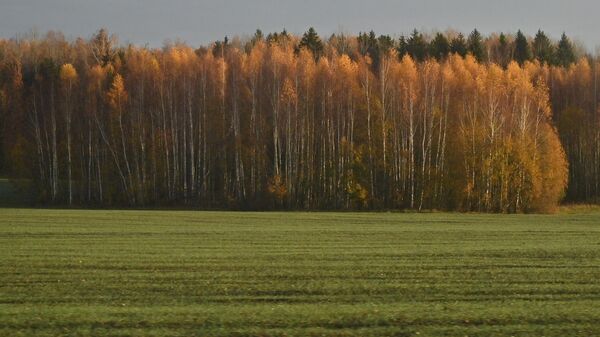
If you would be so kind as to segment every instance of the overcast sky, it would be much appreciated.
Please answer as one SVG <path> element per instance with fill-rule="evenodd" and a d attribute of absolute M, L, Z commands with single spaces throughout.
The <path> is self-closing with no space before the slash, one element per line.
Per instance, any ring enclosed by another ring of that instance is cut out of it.
<path fill-rule="evenodd" d="M 101 27 L 106 27 L 109 31 L 118 34 L 120 42 L 130 42 L 158 47 L 167 39 L 180 39 L 194 46 L 207 43 L 226 36 L 249 35 L 259 28 L 266 32 L 279 31 L 285 28 L 292 33 L 301 33 L 313 25 L 322 36 L 341 31 L 352 33 L 373 30 L 377 33 L 395 35 L 409 32 L 414 28 L 430 31 L 452 28 L 468 33 L 475 27 L 485 33 L 504 31 L 515 32 L 519 29 L 532 36 L 540 27 L 555 39 L 563 32 L 583 42 L 590 51 L 600 45 L 600 0 L 592 0 L 410 0 L 234 0 L 0 0 L 0 36 L 8 38 L 31 31 L 60 30 L 68 37 L 89 37 Z"/>

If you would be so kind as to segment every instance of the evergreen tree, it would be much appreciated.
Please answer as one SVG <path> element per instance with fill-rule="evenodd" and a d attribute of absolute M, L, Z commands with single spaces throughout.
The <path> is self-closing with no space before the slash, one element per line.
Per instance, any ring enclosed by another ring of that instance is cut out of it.
<path fill-rule="evenodd" d="M 446 37 L 441 33 L 437 33 L 435 37 L 430 44 L 430 55 L 434 57 L 439 60 L 445 58 L 450 51 L 450 45 Z"/>
<path fill-rule="evenodd" d="M 377 40 L 378 48 L 381 55 L 386 54 L 394 47 L 394 40 L 388 35 L 380 35 Z"/>
<path fill-rule="evenodd" d="M 257 29 L 255 33 L 251 39 L 245 44 L 245 48 L 244 48 L 247 53 L 249 53 L 254 46 L 259 42 L 264 40 L 265 39 L 263 33 L 260 29 Z"/>
<path fill-rule="evenodd" d="M 321 40 L 316 31 L 313 27 L 310 27 L 308 31 L 304 34 L 299 44 L 299 49 L 306 48 L 312 52 L 315 58 L 315 59 L 319 59 L 323 55 L 324 46 Z"/>
<path fill-rule="evenodd" d="M 257 42 L 262 41 L 264 40 L 264 36 L 262 31 L 259 29 L 257 29 L 252 39 L 251 40 L 251 45 L 254 46 Z"/>
<path fill-rule="evenodd" d="M 559 42 L 556 54 L 556 63 L 561 66 L 565 67 L 568 66 L 576 61 L 572 43 L 571 43 L 565 33 L 563 33 Z"/>
<path fill-rule="evenodd" d="M 402 59 L 408 52 L 408 47 L 406 39 L 404 35 L 401 35 L 398 41 L 397 51 L 399 59 Z"/>
<path fill-rule="evenodd" d="M 512 48 L 511 44 L 508 39 L 504 33 L 499 34 L 498 43 L 498 48 L 499 60 L 497 60 L 502 67 L 506 67 L 512 58 L 513 57 Z"/>
<path fill-rule="evenodd" d="M 285 28 L 281 33 L 276 33 L 278 32 L 268 34 L 265 40 L 269 43 L 281 44 L 282 43 L 288 41 L 290 37 Z"/>
<path fill-rule="evenodd" d="M 518 62 L 522 66 L 526 61 L 530 61 L 532 59 L 531 50 L 527 39 L 520 29 L 515 36 L 515 41 L 514 60 Z"/>
<path fill-rule="evenodd" d="M 394 47 L 394 40 L 388 35 L 380 35 L 377 39 L 373 30 L 369 34 L 360 32 L 357 38 L 360 53 L 365 56 L 367 55 L 371 58 L 373 70 L 377 72 L 380 62 L 380 58 L 386 54 L 390 50 Z"/>
<path fill-rule="evenodd" d="M 540 63 L 545 64 L 553 64 L 555 55 L 555 48 L 551 40 L 539 29 L 533 41 L 532 52 L 533 50 L 533 55 Z"/>
<path fill-rule="evenodd" d="M 467 48 L 468 52 L 474 56 L 476 60 L 480 62 L 484 61 L 487 57 L 481 34 L 479 33 L 477 29 L 474 29 L 469 36 L 467 42 Z"/>
<path fill-rule="evenodd" d="M 229 45 L 229 40 L 227 36 L 225 36 L 223 40 L 224 41 L 216 41 L 213 49 L 213 53 L 214 57 L 224 57 L 225 52 L 227 49 Z"/>
<path fill-rule="evenodd" d="M 368 55 L 374 60 L 379 58 L 379 54 L 378 41 L 373 30 L 369 34 L 360 32 L 357 39 L 360 53 L 365 56 Z"/>
<path fill-rule="evenodd" d="M 450 52 L 456 54 L 457 54 L 463 57 L 466 56 L 467 52 L 467 47 L 465 39 L 463 34 L 459 33 L 457 37 L 456 37 L 451 41 L 450 48 Z"/>
<path fill-rule="evenodd" d="M 427 55 L 427 44 L 422 34 L 415 29 L 411 35 L 407 42 L 407 52 L 414 60 L 418 61 L 422 61 L 426 59 Z"/>

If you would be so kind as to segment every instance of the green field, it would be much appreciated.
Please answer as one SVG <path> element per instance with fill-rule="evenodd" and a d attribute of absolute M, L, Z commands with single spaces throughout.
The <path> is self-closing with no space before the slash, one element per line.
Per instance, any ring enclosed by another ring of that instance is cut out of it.
<path fill-rule="evenodd" d="M 377 213 L 261 213 L 169 211 L 84 211 L 0 209 L 0 336 L 439 336 L 600 336 L 600 211 L 538 215 L 513 215 Z"/>

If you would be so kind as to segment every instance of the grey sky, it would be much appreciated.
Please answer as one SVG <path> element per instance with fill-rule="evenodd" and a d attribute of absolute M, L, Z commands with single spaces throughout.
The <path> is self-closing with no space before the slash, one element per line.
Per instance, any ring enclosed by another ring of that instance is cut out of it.
<path fill-rule="evenodd" d="M 51 30 L 60 30 L 68 37 L 88 37 L 100 27 L 105 27 L 119 36 L 120 41 L 159 46 L 167 39 L 179 39 L 194 45 L 206 43 L 226 36 L 251 35 L 257 27 L 265 32 L 278 31 L 285 27 L 290 32 L 301 33 L 313 25 L 322 36 L 341 31 L 353 33 L 370 30 L 395 35 L 408 32 L 415 28 L 430 31 L 451 28 L 468 33 L 475 27 L 485 33 L 502 31 L 515 33 L 518 28 L 531 35 L 541 28 L 554 38 L 558 38 L 563 31 L 584 43 L 591 50 L 600 44 L 600 0 L 496 0 L 492 1 L 476 0 L 413 0 L 409 1 L 395 0 L 222 0 L 5 0 L 0 0 L 0 37 L 12 37 L 35 29 L 40 32 Z"/>

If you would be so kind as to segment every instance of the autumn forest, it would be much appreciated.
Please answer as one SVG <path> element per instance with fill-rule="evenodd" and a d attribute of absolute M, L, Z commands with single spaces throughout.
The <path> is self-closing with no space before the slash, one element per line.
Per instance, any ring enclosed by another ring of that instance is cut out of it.
<path fill-rule="evenodd" d="M 321 38 L 313 28 L 299 36 L 282 32 L 222 40 L 196 49 L 183 43 L 166 43 L 162 49 L 121 44 L 103 28 L 90 38 L 69 40 L 56 31 L 40 37 L 0 40 L 0 173 L 34 192 L 37 203 L 45 205 L 253 209 L 397 209 L 502 212 L 547 212 L 563 202 L 600 202 L 600 113 L 598 106 L 600 59 L 586 52 L 565 35 L 556 40 L 539 31 L 532 37 L 522 33 L 482 35 L 476 30 L 465 36 L 452 32 L 428 34 L 417 31 L 398 37 L 363 32 L 356 36 L 337 34 Z"/>

